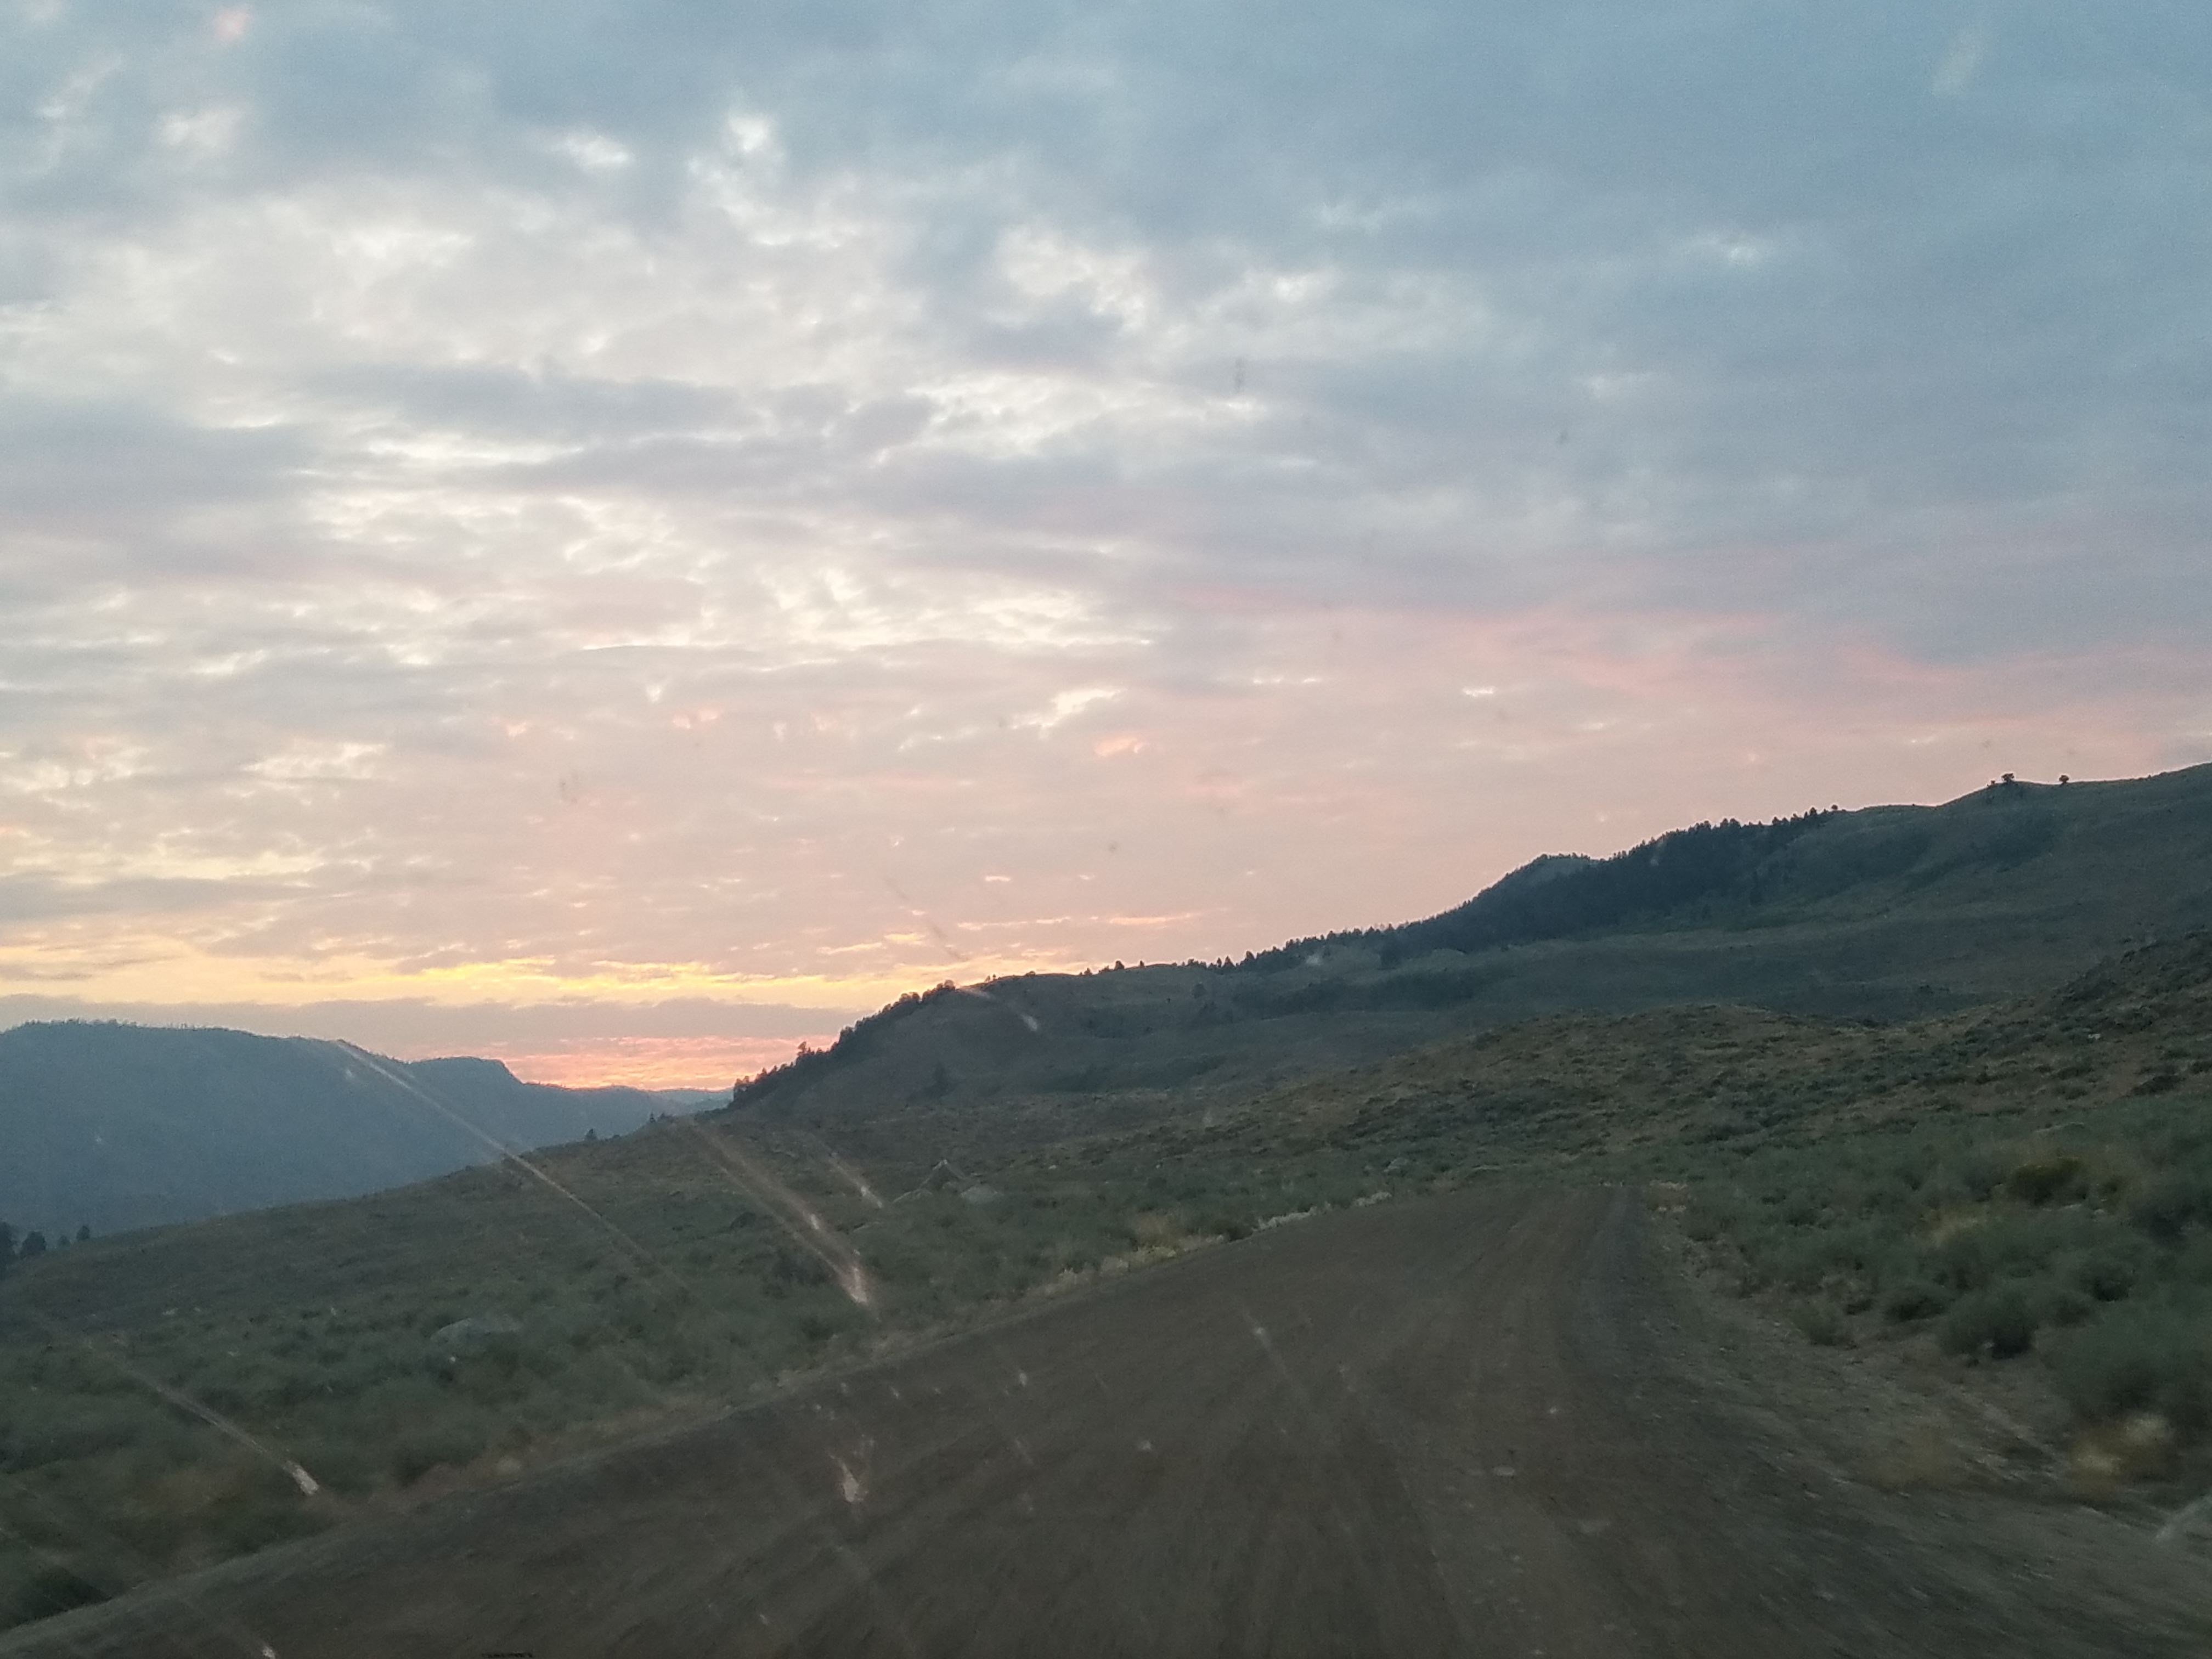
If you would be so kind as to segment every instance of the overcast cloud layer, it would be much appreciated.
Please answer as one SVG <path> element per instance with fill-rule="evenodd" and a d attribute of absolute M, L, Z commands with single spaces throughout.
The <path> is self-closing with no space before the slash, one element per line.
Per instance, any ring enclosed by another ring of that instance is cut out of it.
<path fill-rule="evenodd" d="M 1099 961 L 1209 956 L 1441 908 L 1541 850 L 1607 851 L 1683 820 L 1960 793 L 1995 774 L 2117 775 L 2211 758 L 2212 15 L 2196 4 L 1097 4 L 314 3 L 240 7 L 12 0 L 0 47 L 0 1017 L 111 1012 L 349 1034 L 396 1050 L 507 1053 L 538 1075 L 714 1082 L 916 982 Z"/>

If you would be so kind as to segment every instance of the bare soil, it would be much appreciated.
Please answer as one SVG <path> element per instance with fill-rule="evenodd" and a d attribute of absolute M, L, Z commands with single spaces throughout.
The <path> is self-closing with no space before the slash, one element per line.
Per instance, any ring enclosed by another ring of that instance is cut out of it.
<path fill-rule="evenodd" d="M 1856 1452 L 1896 1426 L 1840 1359 L 1814 1358 L 1703 1295 L 1673 1265 L 1632 1194 L 1472 1192 L 1327 1216 L 1190 1256 L 1018 1318 L 670 1435 L 161 1585 L 14 1633 L 0 1654 L 182 1659 L 184 1656 L 404 1656 L 1117 1655 L 1879 1656 L 2160 1656 L 2212 1652 L 2212 1577 L 2196 1540 L 2156 1542 L 2148 1520 L 1964 1484 L 1898 1492 Z"/>

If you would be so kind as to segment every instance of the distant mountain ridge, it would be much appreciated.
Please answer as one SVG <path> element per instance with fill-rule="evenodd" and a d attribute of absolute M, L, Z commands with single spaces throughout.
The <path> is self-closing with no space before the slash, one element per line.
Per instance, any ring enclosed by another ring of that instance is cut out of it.
<path fill-rule="evenodd" d="M 1350 943 L 1376 946 L 1387 966 L 1432 950 L 1465 952 L 1618 930 L 1747 925 L 1840 897 L 1896 904 L 1961 875 L 2009 872 L 2053 848 L 2075 818 L 2127 802 L 2127 797 L 2179 793 L 2185 811 L 2192 797 L 2199 808 L 2212 801 L 2212 768 L 2115 784 L 2034 784 L 2007 777 L 1945 806 L 1814 810 L 1763 823 L 1723 819 L 1671 831 L 1607 858 L 1549 854 L 1510 873 L 1462 905 L 1419 921 L 1294 941 L 1251 959 L 1261 970 L 1285 966 L 1318 948 Z M 2182 786 L 2172 793 L 2152 788 L 2171 779 Z"/>
<path fill-rule="evenodd" d="M 629 1088 L 571 1089 L 522 1082 L 498 1061 L 470 1057 L 400 1062 L 336 1041 L 270 1037 L 215 1028 L 155 1028 L 107 1022 L 40 1022 L 0 1031 L 0 1219 L 56 1236 L 87 1225 L 101 1233 L 302 1200 L 352 1196 L 420 1181 L 497 1158 L 501 1146 L 521 1149 L 629 1131 L 677 1106 L 672 1099 Z"/>

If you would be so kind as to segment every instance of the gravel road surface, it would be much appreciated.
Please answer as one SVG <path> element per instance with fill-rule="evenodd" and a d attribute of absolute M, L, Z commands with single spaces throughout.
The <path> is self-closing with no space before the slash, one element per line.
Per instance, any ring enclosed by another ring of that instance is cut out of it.
<path fill-rule="evenodd" d="M 1627 1193 L 1471 1193 L 1333 1214 L 1194 1255 L 990 1328 L 682 1431 L 139 1592 L 0 1639 L 0 1653 L 108 1659 L 413 1659 L 925 1656 L 2140 1656 L 2212 1652 L 2207 1626 L 2167 1594 L 2130 1601 L 2124 1553 L 2147 1545 L 2099 1516 L 2090 1547 L 2017 1510 L 1978 1521 L 1974 1501 L 1881 1493 L 1850 1480 L 1779 1417 L 1747 1407 L 1657 1259 L 1640 1205 Z M 2160 1586 L 2203 1565 L 2157 1561 Z"/>

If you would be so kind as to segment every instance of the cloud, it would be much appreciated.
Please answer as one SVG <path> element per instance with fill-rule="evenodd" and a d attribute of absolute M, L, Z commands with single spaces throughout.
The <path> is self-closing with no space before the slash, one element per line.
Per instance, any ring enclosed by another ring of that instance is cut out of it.
<path fill-rule="evenodd" d="M 2209 756 L 2205 316 L 2212 155 L 2185 64 L 2212 42 L 2192 15 L 2017 5 L 1982 21 L 1893 4 L 1821 15 L 1587 1 L 1546 9 L 1129 7 L 511 3 L 198 9 L 149 4 L 15 9 L 0 31 L 0 599 L 11 645 L 0 681 L 0 964 L 121 1005 L 522 1008 L 684 999 L 848 1010 L 944 969 L 943 937 L 989 941 L 973 972 L 1110 958 L 1116 917 L 1164 918 L 1146 954 L 1200 953 L 1443 906 L 1536 850 L 1606 848 L 1677 820 L 1970 787 L 1996 769 L 2110 772 Z"/>

